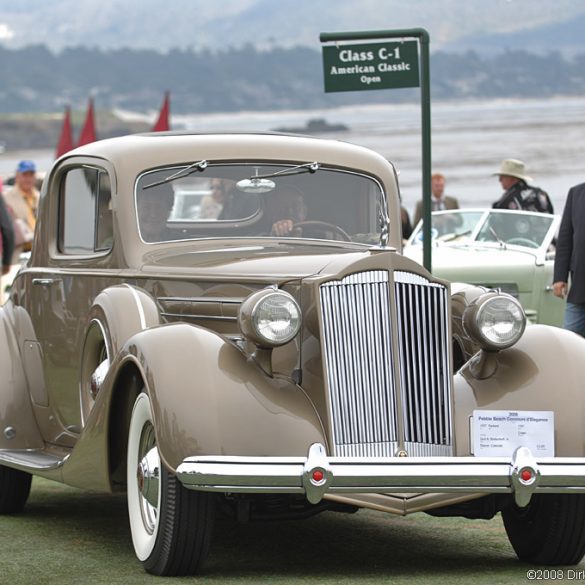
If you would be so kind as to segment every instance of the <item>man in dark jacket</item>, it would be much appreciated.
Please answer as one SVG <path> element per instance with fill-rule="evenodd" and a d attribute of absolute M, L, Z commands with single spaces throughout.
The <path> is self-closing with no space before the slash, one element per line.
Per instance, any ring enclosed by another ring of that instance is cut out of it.
<path fill-rule="evenodd" d="M 553 291 L 556 296 L 567 299 L 567 304 L 564 321 L 564 327 L 585 337 L 585 182 L 570 189 L 567 198 L 558 235 L 554 269 L 553 286 Z M 569 275 L 571 287 L 569 287 Z"/>
<path fill-rule="evenodd" d="M 493 174 L 499 177 L 500 183 L 504 191 L 500 199 L 493 204 L 492 208 L 531 211 L 549 213 L 553 213 L 553 206 L 547 193 L 538 187 L 527 185 L 532 179 L 525 174 L 525 166 L 523 162 L 515 159 L 507 159 L 502 162 L 500 170 Z"/>

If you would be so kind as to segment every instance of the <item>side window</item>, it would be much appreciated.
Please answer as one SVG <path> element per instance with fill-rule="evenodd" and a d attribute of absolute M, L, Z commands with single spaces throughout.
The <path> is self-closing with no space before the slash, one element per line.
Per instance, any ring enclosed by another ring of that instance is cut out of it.
<path fill-rule="evenodd" d="M 80 167 L 68 171 L 62 184 L 60 202 L 60 216 L 59 251 L 67 254 L 81 254 L 85 255 L 110 249 L 112 245 L 112 218 L 110 181 L 107 173 L 98 169 L 89 167 Z"/>

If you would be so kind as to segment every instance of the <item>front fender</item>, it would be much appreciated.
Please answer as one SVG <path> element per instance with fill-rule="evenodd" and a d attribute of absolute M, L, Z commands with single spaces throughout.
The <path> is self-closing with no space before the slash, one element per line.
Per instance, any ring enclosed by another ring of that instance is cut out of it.
<path fill-rule="evenodd" d="M 184 458 L 195 455 L 242 455 L 269 456 L 304 455 L 313 442 L 325 442 L 325 432 L 314 407 L 301 388 L 287 379 L 269 377 L 261 369 L 236 347 L 217 334 L 201 327 L 184 324 L 169 324 L 139 333 L 130 339 L 123 349 L 137 360 L 143 372 L 146 389 L 151 399 L 157 439 L 161 457 L 169 468 L 175 470 Z"/>
<path fill-rule="evenodd" d="M 112 361 L 124 344 L 131 336 L 140 331 L 160 324 L 160 316 L 154 299 L 144 291 L 127 283 L 110 287 L 101 292 L 95 299 L 89 312 L 85 329 L 87 331 L 92 322 L 97 320 L 104 329 L 109 356 Z"/>
<path fill-rule="evenodd" d="M 454 402 L 456 451 L 458 455 L 470 455 L 470 419 L 475 409 L 512 411 L 519 410 L 540 410 L 553 411 L 555 418 L 555 456 L 576 457 L 585 456 L 585 359 L 585 339 L 573 333 L 556 327 L 541 325 L 530 325 L 516 345 L 497 354 L 497 368 L 494 374 L 488 378 L 480 380 L 473 376 L 469 363 L 459 371 L 454 380 Z"/>

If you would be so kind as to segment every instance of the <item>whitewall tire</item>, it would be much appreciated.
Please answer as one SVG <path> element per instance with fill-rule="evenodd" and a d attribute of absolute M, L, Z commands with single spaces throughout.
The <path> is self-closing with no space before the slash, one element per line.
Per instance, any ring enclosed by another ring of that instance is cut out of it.
<path fill-rule="evenodd" d="M 183 487 L 173 474 L 169 473 L 161 462 L 157 446 L 150 399 L 144 391 L 137 398 L 133 409 L 129 432 L 127 460 L 127 490 L 128 510 L 132 539 L 136 555 L 148 572 L 158 575 L 189 575 L 197 572 L 208 553 L 214 517 L 214 494 L 190 491 Z"/>

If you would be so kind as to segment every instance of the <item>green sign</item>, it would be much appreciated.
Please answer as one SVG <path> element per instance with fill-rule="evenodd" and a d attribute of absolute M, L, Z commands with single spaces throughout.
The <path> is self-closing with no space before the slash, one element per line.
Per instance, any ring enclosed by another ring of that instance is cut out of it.
<path fill-rule="evenodd" d="M 409 41 L 329 46 L 323 46 L 323 61 L 325 92 L 354 91 L 364 90 L 415 87 L 419 87 L 419 72 L 418 41 Z"/>

